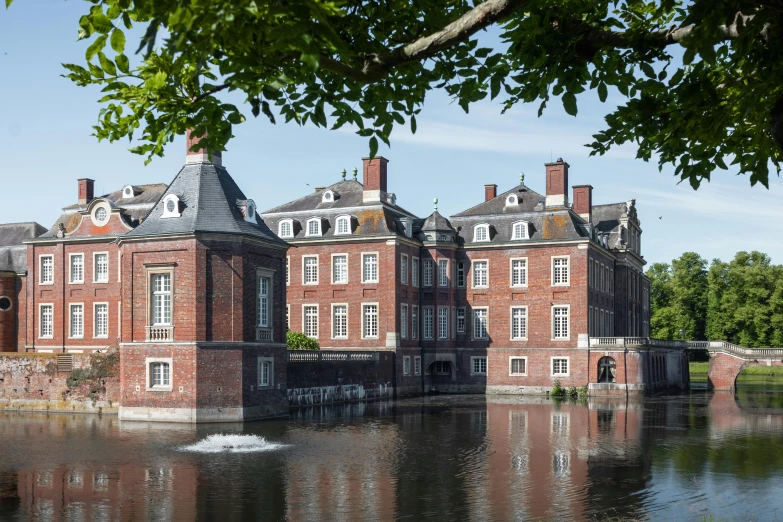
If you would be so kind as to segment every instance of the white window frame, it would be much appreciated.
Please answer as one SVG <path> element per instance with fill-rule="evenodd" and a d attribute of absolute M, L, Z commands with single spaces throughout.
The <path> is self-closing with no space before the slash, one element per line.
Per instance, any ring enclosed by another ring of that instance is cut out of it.
<path fill-rule="evenodd" d="M 526 221 L 517 221 L 512 224 L 512 240 L 524 240 L 529 239 L 529 228 L 530 224 Z M 523 232 L 522 236 L 517 234 L 517 225 L 522 225 Z"/>
<path fill-rule="evenodd" d="M 474 340 L 489 340 L 489 307 L 484 306 L 482 307 L 473 307 L 472 322 L 471 320 L 472 338 Z M 485 336 L 476 336 L 476 326 L 478 323 L 476 313 L 478 311 L 486 311 L 486 317 Z"/>
<path fill-rule="evenodd" d="M 438 269 L 438 286 L 442 288 L 449 286 L 449 268 L 450 264 L 448 259 L 438 259 L 437 263 Z M 443 263 L 445 263 L 445 269 L 441 268 Z"/>
<path fill-rule="evenodd" d="M 109 258 L 109 251 L 103 251 L 101 252 L 93 252 L 93 283 L 100 284 L 104 284 L 109 283 L 110 279 L 109 270 L 110 263 Z M 105 279 L 98 279 L 98 256 L 102 255 L 106 255 L 106 266 Z"/>
<path fill-rule="evenodd" d="M 68 257 L 68 278 L 69 284 L 84 284 L 85 278 L 85 257 L 83 253 L 70 253 Z M 81 279 L 77 280 L 73 279 L 73 259 L 76 257 L 81 257 Z"/>
<path fill-rule="evenodd" d="M 529 309 L 527 305 L 515 305 L 510 307 L 510 333 L 509 331 L 511 341 L 528 341 L 529 317 Z M 524 336 L 520 337 L 514 337 L 514 314 L 515 310 L 524 310 Z"/>
<path fill-rule="evenodd" d="M 38 308 L 39 313 L 38 330 L 38 339 L 52 339 L 54 331 L 54 303 L 39 303 Z M 51 309 L 50 324 L 50 333 L 46 335 L 42 335 L 43 329 L 43 307 L 47 307 Z"/>
<path fill-rule="evenodd" d="M 407 254 L 401 254 L 400 277 L 401 284 L 408 285 L 408 277 L 409 265 L 408 261 L 409 257 Z"/>
<path fill-rule="evenodd" d="M 258 374 L 257 385 L 259 390 L 264 389 L 270 389 L 274 387 L 274 357 L 265 357 L 261 356 L 257 358 L 257 368 Z M 263 374 L 262 369 L 264 364 L 269 364 L 268 374 L 268 378 L 266 382 L 262 381 Z"/>
<path fill-rule="evenodd" d="M 278 224 L 278 236 L 282 238 L 291 238 L 295 237 L 294 230 L 294 224 L 293 219 L 282 219 Z M 283 225 L 286 224 L 289 226 L 290 234 L 283 234 Z"/>
<path fill-rule="evenodd" d="M 570 367 L 571 369 L 570 360 L 570 356 L 551 356 L 550 359 L 550 377 L 570 377 Z M 567 373 L 555 373 L 554 362 L 556 360 L 565 360 L 567 367 Z"/>
<path fill-rule="evenodd" d="M 550 319 L 551 331 L 551 341 L 566 341 L 570 340 L 570 335 L 571 331 L 570 324 L 570 305 L 564 304 L 552 304 L 551 307 L 551 315 Z M 563 337 L 555 337 L 555 313 L 556 309 L 567 309 L 567 322 L 566 327 L 568 331 L 568 335 Z"/>
<path fill-rule="evenodd" d="M 338 216 L 335 221 L 335 235 L 352 235 L 351 224 L 351 217 L 343 215 L 344 216 Z M 343 221 L 346 225 L 346 231 L 342 232 L 340 230 L 340 226 Z"/>
<path fill-rule="evenodd" d="M 361 255 L 361 269 L 362 271 L 361 276 L 362 284 L 375 284 L 379 283 L 380 263 L 380 256 L 378 252 L 363 252 Z M 375 268 L 375 279 L 365 279 L 365 259 L 371 256 L 375 256 L 376 263 Z"/>
<path fill-rule="evenodd" d="M 307 286 L 316 286 L 319 284 L 320 276 L 320 254 L 309 254 L 302 256 L 302 285 Z M 315 265 L 315 281 L 308 282 L 307 280 L 306 259 L 314 259 L 316 260 Z"/>
<path fill-rule="evenodd" d="M 147 314 L 148 312 L 147 326 L 171 326 L 174 324 L 175 294 L 175 285 L 174 272 L 173 268 L 156 268 L 147 270 L 147 278 L 148 292 L 147 290 L 148 301 Z M 169 322 L 161 323 L 156 323 L 154 320 L 155 315 L 154 308 L 154 297 L 155 293 L 154 289 L 153 280 L 156 275 L 169 275 L 170 289 L 168 293 L 169 297 Z"/>
<path fill-rule="evenodd" d="M 456 330 L 457 334 L 465 334 L 467 321 L 466 312 L 466 307 L 457 307 L 456 316 Z M 462 324 L 460 329 L 460 311 L 462 315 Z"/>
<path fill-rule="evenodd" d="M 305 237 L 318 237 L 322 236 L 322 223 L 320 218 L 311 218 L 306 221 L 305 233 L 306 231 Z M 314 222 L 317 223 L 317 232 L 311 232 L 310 228 L 310 224 Z"/>
<path fill-rule="evenodd" d="M 68 339 L 84 339 L 84 334 L 86 318 L 84 303 L 80 302 L 81 303 L 68 303 Z M 74 307 L 81 307 L 81 332 L 79 335 L 75 335 L 73 329 L 73 311 Z"/>
<path fill-rule="evenodd" d="M 439 306 L 437 314 L 437 340 L 447 340 L 449 337 L 449 307 Z M 443 324 L 442 320 L 445 319 L 445 328 L 442 328 Z"/>
<path fill-rule="evenodd" d="M 345 253 L 332 253 L 331 256 L 331 284 L 349 284 L 349 254 Z M 335 279 L 335 258 L 340 257 L 345 257 L 345 281 L 339 281 Z"/>
<path fill-rule="evenodd" d="M 39 255 L 39 285 L 53 285 L 55 277 L 54 276 L 54 255 L 50 254 Z M 43 278 L 44 274 L 43 265 L 43 259 L 47 259 L 51 260 L 51 266 L 50 278 L 47 282 Z"/>
<path fill-rule="evenodd" d="M 560 255 L 556 256 L 552 256 L 550 264 L 551 270 L 551 286 L 570 286 L 570 276 L 571 270 L 570 255 Z M 566 274 L 566 282 L 556 282 L 556 272 L 555 268 L 556 260 L 566 260 L 566 266 L 565 264 Z"/>
<path fill-rule="evenodd" d="M 411 305 L 411 339 L 418 339 L 419 331 L 419 309 L 418 305 Z"/>
<path fill-rule="evenodd" d="M 478 288 L 484 289 L 489 288 L 490 284 L 489 269 L 489 259 L 477 259 L 472 261 L 471 268 L 471 287 L 475 289 Z M 478 263 L 486 263 L 486 285 L 476 285 L 476 272 Z"/>
<path fill-rule="evenodd" d="M 423 306 L 422 309 L 423 335 L 423 340 L 433 340 L 435 335 L 435 328 L 434 324 L 435 318 L 434 307 L 430 306 Z M 427 322 L 428 310 L 429 312 L 430 325 L 429 330 L 429 336 L 427 329 Z"/>
<path fill-rule="evenodd" d="M 527 257 L 518 257 L 509 259 L 510 280 L 509 278 L 510 287 L 515 288 L 525 288 L 529 286 L 528 281 L 529 270 Z M 523 262 L 524 266 L 523 270 L 524 276 L 524 283 L 518 284 L 514 284 L 514 263 L 519 261 Z"/>
<path fill-rule="evenodd" d="M 509 356 L 509 377 L 524 377 L 528 376 L 528 356 Z M 525 373 L 513 373 L 513 360 L 524 360 Z"/>
<path fill-rule="evenodd" d="M 146 391 L 150 392 L 169 392 L 173 391 L 173 358 L 165 358 L 147 357 L 145 361 L 146 373 Z M 168 364 L 169 374 L 169 381 L 168 385 L 153 385 L 152 379 L 153 377 L 153 373 L 152 368 L 153 364 Z"/>
<path fill-rule="evenodd" d="M 331 303 L 331 338 L 337 340 L 344 340 L 349 338 L 349 303 Z M 337 325 L 336 321 L 335 308 L 344 306 L 345 310 L 345 335 L 337 335 L 336 330 Z"/>
<path fill-rule="evenodd" d="M 420 258 L 416 257 L 411 257 L 411 283 L 413 287 L 419 288 L 420 284 L 419 270 L 420 268 Z"/>
<path fill-rule="evenodd" d="M 488 375 L 488 356 L 470 356 L 470 375 L 481 375 L 485 376 Z M 484 360 L 484 371 L 475 371 L 475 362 L 479 361 Z"/>
<path fill-rule="evenodd" d="M 109 335 L 109 302 L 93 302 L 93 339 L 108 339 Z M 98 314 L 97 310 L 99 306 L 105 306 L 106 308 L 105 322 L 106 328 L 106 333 L 99 335 L 98 330 Z"/>
<path fill-rule="evenodd" d="M 465 261 L 455 263 L 456 269 L 456 288 L 463 288 L 466 286 L 466 282 L 467 272 L 465 266 Z M 461 285 L 460 282 L 460 276 L 461 278 Z"/>
<path fill-rule="evenodd" d="M 291 272 L 290 268 L 291 264 L 290 262 L 291 260 L 291 256 L 289 255 L 290 256 L 286 256 L 286 286 L 290 286 L 290 278 Z"/>
<path fill-rule="evenodd" d="M 361 304 L 362 316 L 362 339 L 376 340 L 380 338 L 380 307 L 378 302 L 366 302 Z M 375 326 L 376 332 L 373 336 L 367 333 L 367 307 L 375 307 Z"/>
<path fill-rule="evenodd" d="M 162 210 L 161 219 L 174 218 L 179 218 L 181 215 L 180 207 L 179 203 L 180 201 L 179 197 L 174 194 L 169 194 L 163 198 L 162 203 Z M 168 205 L 169 201 L 174 203 L 174 210 L 169 210 Z"/>
<path fill-rule="evenodd" d="M 257 285 L 256 294 L 256 309 L 257 327 L 262 328 L 273 328 L 274 320 L 274 271 L 265 269 L 257 269 L 256 274 Z M 266 324 L 262 324 L 262 318 L 261 313 L 262 309 L 261 302 L 262 279 L 268 279 L 266 298 Z"/>
<path fill-rule="evenodd" d="M 490 242 L 490 233 L 489 224 L 478 224 L 474 226 L 474 231 L 473 242 Z M 484 239 L 479 239 L 479 230 L 483 230 L 485 235 Z"/>
<path fill-rule="evenodd" d="M 319 339 L 320 329 L 320 311 L 318 303 L 308 303 L 306 304 L 302 304 L 302 332 L 308 337 L 315 339 Z M 316 331 L 314 336 L 307 333 L 307 315 L 306 313 L 308 308 L 315 308 L 315 327 Z"/>
<path fill-rule="evenodd" d="M 403 356 L 403 376 L 409 376 L 411 373 L 411 357 L 409 356 Z"/>
<path fill-rule="evenodd" d="M 421 363 L 422 359 L 421 356 L 414 356 L 414 375 L 416 376 L 420 376 L 421 374 Z"/>
<path fill-rule="evenodd" d="M 407 339 L 408 335 L 408 304 L 402 303 L 400 310 L 400 333 L 401 339 Z"/>
<path fill-rule="evenodd" d="M 434 286 L 434 261 L 431 259 L 424 259 L 423 262 L 423 268 L 422 272 L 423 278 L 422 285 L 424 288 L 428 288 Z"/>

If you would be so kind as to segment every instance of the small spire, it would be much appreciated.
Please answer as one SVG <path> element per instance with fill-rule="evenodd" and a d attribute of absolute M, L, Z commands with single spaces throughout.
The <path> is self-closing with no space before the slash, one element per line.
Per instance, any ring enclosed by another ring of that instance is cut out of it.
<path fill-rule="evenodd" d="M 353 174 L 354 181 L 356 181 L 358 176 L 358 169 L 355 167 L 354 167 L 352 172 Z"/>
<path fill-rule="evenodd" d="M 434 211 L 437 212 L 438 210 L 438 199 L 437 197 L 433 199 L 434 207 Z"/>
<path fill-rule="evenodd" d="M 523 185 L 524 185 L 524 180 L 525 176 L 524 172 L 521 172 L 520 175 L 520 184 Z"/>
<path fill-rule="evenodd" d="M 346 173 L 346 169 L 343 168 L 341 172 L 341 176 L 343 180 L 345 180 L 347 172 Z"/>

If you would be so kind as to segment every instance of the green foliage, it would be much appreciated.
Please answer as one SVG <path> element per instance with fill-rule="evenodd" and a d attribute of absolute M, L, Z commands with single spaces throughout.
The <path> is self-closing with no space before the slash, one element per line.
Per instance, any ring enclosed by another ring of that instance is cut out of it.
<path fill-rule="evenodd" d="M 105 391 L 102 381 L 107 378 L 116 377 L 119 375 L 119 352 L 115 351 L 107 353 L 93 353 L 90 357 L 90 366 L 86 368 L 74 368 L 66 379 L 66 386 L 70 389 L 76 388 L 85 383 L 91 384 L 90 398 L 94 398 L 99 394 Z"/>
<path fill-rule="evenodd" d="M 557 397 L 564 397 L 566 394 L 566 390 L 562 386 L 561 382 L 559 380 L 555 380 L 553 384 L 553 389 L 551 393 L 552 396 Z"/>
<path fill-rule="evenodd" d="M 586 396 L 587 392 L 586 387 L 577 389 L 576 387 L 572 386 L 566 389 L 558 379 L 553 382 L 553 387 L 552 391 L 550 395 L 556 399 L 564 399 L 566 398 L 575 399 L 578 397 L 582 397 Z"/>
<path fill-rule="evenodd" d="M 707 375 L 709 371 L 709 362 L 689 362 L 689 371 L 690 375 L 698 374 L 702 374 Z"/>
<path fill-rule="evenodd" d="M 321 350 L 317 340 L 311 338 L 300 332 L 289 331 L 286 332 L 286 339 L 289 349 L 294 350 Z"/>
<path fill-rule="evenodd" d="M 136 137 L 141 144 L 130 150 L 149 158 L 161 154 L 174 137 L 191 127 L 198 136 L 210 131 L 202 144 L 213 150 L 225 150 L 234 126 L 245 121 L 247 111 L 220 99 L 226 92 L 240 92 L 252 116 L 335 129 L 349 124 L 367 141 L 370 154 L 377 153 L 379 142 L 389 143 L 393 128 L 406 125 L 415 133 L 417 117 L 430 90 L 444 90 L 466 113 L 476 101 L 498 98 L 504 112 L 519 103 L 537 103 L 540 115 L 554 96 L 570 115 L 578 115 L 577 96 L 591 90 L 607 105 L 606 128 L 594 135 L 591 154 L 602 154 L 619 144 L 634 143 L 639 159 L 674 165 L 676 174 L 695 188 L 717 168 L 750 175 L 750 182 L 767 184 L 770 162 L 780 170 L 783 140 L 783 67 L 779 10 L 773 3 L 741 3 L 731 0 L 637 0 L 621 2 L 606 0 L 444 0 L 436 4 L 422 0 L 310 0 L 304 3 L 257 0 L 93 0 L 79 21 L 77 38 L 88 42 L 83 64 L 65 64 L 66 76 L 80 86 L 99 85 L 103 94 L 95 135 L 100 141 Z M 500 43 L 481 30 L 497 25 Z M 139 54 L 131 65 L 128 50 Z"/>
<path fill-rule="evenodd" d="M 707 262 L 696 253 L 689 252 L 674 260 L 671 265 L 657 263 L 648 268 L 647 275 L 651 280 L 651 328 L 652 336 L 661 339 L 681 339 L 696 340 L 705 338 L 707 299 Z"/>

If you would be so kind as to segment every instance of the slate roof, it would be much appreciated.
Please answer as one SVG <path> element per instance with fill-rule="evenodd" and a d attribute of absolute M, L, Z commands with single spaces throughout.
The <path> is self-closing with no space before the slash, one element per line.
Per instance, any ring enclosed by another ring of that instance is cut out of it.
<path fill-rule="evenodd" d="M 592 222 L 595 228 L 599 233 L 608 234 L 607 239 L 608 248 L 621 248 L 620 242 L 621 236 L 619 232 L 620 220 L 627 212 L 627 203 L 614 203 L 603 205 L 594 205 L 592 209 Z"/>
<path fill-rule="evenodd" d="M 247 235 L 282 244 L 286 243 L 277 237 L 256 214 L 258 223 L 246 222 L 238 202 L 247 199 L 234 180 L 223 167 L 204 162 L 185 164 L 144 220 L 133 230 L 127 233 L 125 237 L 159 236 L 205 232 L 215 232 Z M 182 211 L 180 217 L 162 219 L 163 207 L 163 199 L 169 194 L 174 194 L 180 199 Z"/>
<path fill-rule="evenodd" d="M 536 211 L 536 207 L 542 207 L 546 197 L 538 193 L 523 184 L 521 184 L 509 190 L 488 201 L 483 202 L 473 207 L 452 216 L 452 218 L 497 214 L 516 214 Z M 519 201 L 518 205 L 506 206 L 506 197 L 511 194 L 517 194 Z"/>
<path fill-rule="evenodd" d="M 27 253 L 26 246 L 22 244 L 24 240 L 37 237 L 46 232 L 46 228 L 35 222 L 27 223 L 0 224 L 0 271 L 13 271 L 19 273 L 26 271 L 27 265 Z"/>
<path fill-rule="evenodd" d="M 449 220 L 444 217 L 436 210 L 429 216 L 425 219 L 421 226 L 421 231 L 447 231 L 455 233 L 457 232 L 452 226 Z"/>

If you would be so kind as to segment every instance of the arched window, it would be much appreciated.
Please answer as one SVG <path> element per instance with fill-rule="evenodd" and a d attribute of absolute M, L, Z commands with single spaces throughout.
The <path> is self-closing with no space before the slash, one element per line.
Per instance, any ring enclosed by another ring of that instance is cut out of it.
<path fill-rule="evenodd" d="M 290 238 L 294 236 L 293 229 L 293 221 L 289 219 L 283 220 L 279 223 L 279 230 L 278 235 L 282 238 Z"/>
<path fill-rule="evenodd" d="M 506 206 L 513 206 L 517 205 L 519 201 L 517 196 L 513 194 L 510 194 L 506 199 Z"/>
<path fill-rule="evenodd" d="M 180 201 L 178 197 L 174 194 L 168 194 L 163 200 L 163 212 L 160 218 L 177 218 L 181 216 L 180 207 Z"/>
<path fill-rule="evenodd" d="M 598 383 L 616 383 L 616 361 L 611 357 L 605 356 L 600 359 L 598 363 Z"/>
<path fill-rule="evenodd" d="M 529 239 L 529 226 L 528 222 L 522 221 L 513 224 L 512 240 L 518 240 Z"/>
<path fill-rule="evenodd" d="M 339 216 L 336 221 L 336 234 L 351 234 L 350 220 L 350 216 Z"/>
<path fill-rule="evenodd" d="M 481 224 L 475 226 L 474 231 L 474 242 L 486 242 L 490 241 L 489 226 L 488 224 Z"/>
<path fill-rule="evenodd" d="M 321 236 L 321 220 L 318 218 L 313 218 L 307 221 L 306 236 Z"/>

